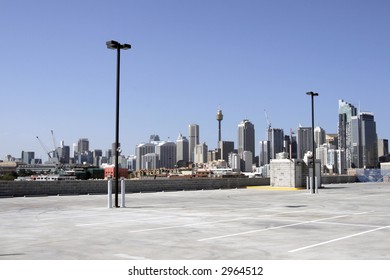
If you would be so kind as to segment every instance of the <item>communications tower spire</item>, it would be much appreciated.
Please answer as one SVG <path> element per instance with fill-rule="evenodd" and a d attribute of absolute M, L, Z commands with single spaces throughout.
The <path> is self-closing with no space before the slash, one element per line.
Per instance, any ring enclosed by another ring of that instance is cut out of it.
<path fill-rule="evenodd" d="M 218 144 L 220 143 L 222 139 L 221 138 L 221 122 L 223 119 L 223 117 L 222 110 L 218 109 L 217 113 L 216 118 L 218 122 Z"/>

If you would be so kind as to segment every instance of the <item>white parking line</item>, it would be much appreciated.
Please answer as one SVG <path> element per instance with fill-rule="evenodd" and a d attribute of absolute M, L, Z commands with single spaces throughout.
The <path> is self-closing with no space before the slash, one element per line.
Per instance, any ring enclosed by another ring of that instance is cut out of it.
<path fill-rule="evenodd" d="M 81 227 L 94 226 L 98 226 L 107 224 L 120 223 L 124 224 L 125 222 L 126 224 L 129 222 L 139 222 L 151 220 L 166 218 L 169 218 L 173 216 L 166 216 L 164 217 L 152 217 L 143 219 L 129 220 L 124 221 L 123 219 L 121 220 L 116 220 L 107 222 L 95 223 L 77 224 L 74 226 Z"/>
<path fill-rule="evenodd" d="M 182 225 L 170 226 L 154 228 L 137 230 L 133 231 L 129 231 L 129 233 L 135 233 L 153 231 L 163 230 L 176 228 L 187 227 L 202 225 L 207 225 L 212 224 L 223 223 L 242 220 L 248 220 L 261 219 L 269 217 L 277 216 L 281 214 L 287 213 L 291 213 L 291 211 L 289 212 L 285 211 L 287 212 L 281 212 L 270 214 L 253 217 L 243 217 L 231 219 L 213 221 L 211 222 L 205 222 L 186 224 Z M 217 216 L 213 215 L 209 217 L 219 217 Z M 301 211 L 295 211 L 295 213 L 299 212 L 303 212 Z M 199 214 L 195 216 L 199 217 Z"/>
<path fill-rule="evenodd" d="M 377 231 L 385 229 L 390 228 L 390 225 L 389 225 L 387 226 L 386 226 L 370 230 L 358 233 L 343 237 L 334 239 L 327 241 L 315 244 L 309 246 L 303 247 L 293 250 L 289 251 L 289 253 L 293 253 L 304 250 L 319 246 L 320 246 L 334 242 L 358 236 Z"/>
<path fill-rule="evenodd" d="M 60 216 L 48 218 L 38 218 L 39 221 L 47 221 L 51 220 L 66 219 L 67 219 L 84 218 L 100 216 L 100 214 L 85 215 L 73 216 L 71 214 L 67 214 L 67 216 Z"/>
<path fill-rule="evenodd" d="M 360 227 L 377 228 L 381 226 L 376 225 L 361 224 L 347 223 L 328 222 L 318 222 L 318 224 L 325 224 L 330 225 L 343 226 Z"/>
<path fill-rule="evenodd" d="M 131 231 L 128 232 L 130 233 L 137 233 L 142 232 L 155 231 L 169 229 L 175 228 L 188 227 L 202 225 L 213 224 L 227 222 L 241 220 L 250 219 L 254 219 L 245 217 L 243 218 L 239 218 L 226 220 L 222 220 L 210 222 L 206 222 L 196 223 L 181 225 L 174 226 L 170 226 L 155 228 L 146 229 Z"/>
<path fill-rule="evenodd" d="M 335 216 L 333 217 L 320 219 L 309 221 L 295 223 L 281 226 L 267 228 L 265 229 L 254 230 L 243 232 L 232 234 L 225 235 L 212 237 L 200 239 L 198 241 L 200 242 L 212 240 L 238 236 L 243 235 L 261 232 L 278 229 L 296 226 L 304 224 L 313 223 L 328 220 L 346 217 L 351 216 L 349 215 L 341 215 L 339 216 Z"/>

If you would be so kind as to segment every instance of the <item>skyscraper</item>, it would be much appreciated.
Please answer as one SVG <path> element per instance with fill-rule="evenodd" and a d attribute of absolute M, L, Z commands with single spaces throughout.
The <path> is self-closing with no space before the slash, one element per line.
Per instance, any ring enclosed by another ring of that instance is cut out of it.
<path fill-rule="evenodd" d="M 21 156 L 22 162 L 26 164 L 31 164 L 31 162 L 35 157 L 35 153 L 33 152 L 28 152 L 22 151 Z"/>
<path fill-rule="evenodd" d="M 280 153 L 284 151 L 284 133 L 283 129 L 275 128 L 269 128 L 268 131 L 269 150 L 269 159 L 276 159 L 276 154 Z"/>
<path fill-rule="evenodd" d="M 260 148 L 259 165 L 262 166 L 263 166 L 270 163 L 270 142 L 268 141 L 260 141 Z"/>
<path fill-rule="evenodd" d="M 389 148 L 388 139 L 378 139 L 378 157 L 381 157 L 389 154 Z"/>
<path fill-rule="evenodd" d="M 136 170 L 140 170 L 144 165 L 142 159 L 143 156 L 151 153 L 155 153 L 155 145 L 150 143 L 143 143 L 145 144 L 140 144 L 136 146 Z"/>
<path fill-rule="evenodd" d="M 357 108 L 343 100 L 339 100 L 339 105 L 338 112 L 339 116 L 338 131 L 338 139 L 339 143 L 338 146 L 339 150 L 343 150 L 345 152 L 340 154 L 345 158 L 339 158 L 339 163 L 340 161 L 345 168 L 350 168 L 352 165 L 352 150 L 351 152 L 352 144 L 352 137 L 351 120 L 353 116 L 357 116 Z"/>
<path fill-rule="evenodd" d="M 255 133 L 254 126 L 249 120 L 245 119 L 238 126 L 238 153 L 242 159 L 243 157 L 243 153 L 244 151 L 248 151 L 252 152 L 252 156 L 254 160 L 255 150 Z"/>
<path fill-rule="evenodd" d="M 312 151 L 312 128 L 310 127 L 299 127 L 298 130 L 298 159 L 304 159 L 305 154 L 309 151 Z"/>
<path fill-rule="evenodd" d="M 194 162 L 194 152 L 195 146 L 199 144 L 199 125 L 195 124 L 190 124 L 189 127 L 189 160 L 190 162 Z"/>
<path fill-rule="evenodd" d="M 188 161 L 189 163 L 189 142 L 187 138 L 180 133 L 178 138 L 176 142 L 176 150 L 177 162 L 182 161 L 186 164 Z"/>
<path fill-rule="evenodd" d="M 359 116 L 352 116 L 351 119 L 350 123 L 351 133 L 350 131 L 351 138 L 350 145 L 351 145 L 348 150 L 350 151 L 350 163 L 351 163 L 349 167 L 354 168 L 362 168 L 363 164 L 363 157 L 361 141 L 361 122 Z"/>
<path fill-rule="evenodd" d="M 86 138 L 80 138 L 78 141 L 78 146 L 77 144 L 78 149 L 78 153 L 81 154 L 85 152 L 89 151 L 89 140 Z"/>
<path fill-rule="evenodd" d="M 206 163 L 207 161 L 208 147 L 205 142 L 204 144 L 199 144 L 195 146 L 194 151 L 194 162 L 195 164 L 199 164 Z"/>
<path fill-rule="evenodd" d="M 374 119 L 374 114 L 365 112 L 360 114 L 361 126 L 361 139 L 363 155 L 362 160 L 363 158 L 363 167 L 368 168 L 376 168 L 378 164 L 378 141 L 376 129 L 376 123 Z"/>
<path fill-rule="evenodd" d="M 60 147 L 57 148 L 58 158 L 59 156 L 60 163 L 67 164 L 70 162 L 70 146 L 67 146 L 62 142 Z"/>
<path fill-rule="evenodd" d="M 225 160 L 227 163 L 229 160 L 229 154 L 233 152 L 234 152 L 234 142 L 232 141 L 220 141 L 219 143 L 219 147 L 221 155 L 221 159 Z"/>
<path fill-rule="evenodd" d="M 176 144 L 173 142 L 162 142 L 157 145 L 156 144 L 155 152 L 158 156 L 159 162 L 159 167 L 164 168 L 174 168 L 177 162 L 176 159 Z"/>
<path fill-rule="evenodd" d="M 326 142 L 326 133 L 324 129 L 319 126 L 314 129 L 314 139 L 316 148 L 318 148 Z"/>

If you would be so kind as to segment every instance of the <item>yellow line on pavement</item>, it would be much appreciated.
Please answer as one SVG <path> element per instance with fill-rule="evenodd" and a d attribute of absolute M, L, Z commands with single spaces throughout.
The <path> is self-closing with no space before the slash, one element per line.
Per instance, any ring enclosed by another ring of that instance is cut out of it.
<path fill-rule="evenodd" d="M 302 188 L 286 187 L 268 186 L 248 186 L 245 188 L 250 189 L 267 190 L 287 191 L 291 191 L 302 190 Z"/>

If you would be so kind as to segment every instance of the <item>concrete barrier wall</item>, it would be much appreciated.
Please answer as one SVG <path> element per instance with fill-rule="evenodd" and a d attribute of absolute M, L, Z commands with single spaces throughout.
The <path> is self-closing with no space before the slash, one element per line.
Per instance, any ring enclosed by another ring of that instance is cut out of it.
<path fill-rule="evenodd" d="M 126 180 L 126 193 L 137 192 L 147 192 L 170 191 L 213 189 L 240 188 L 247 186 L 258 186 L 271 184 L 269 178 L 194 178 L 190 179 L 174 179 L 138 180 Z M 97 181 L 52 181 L 48 182 L 44 181 L 0 181 L 0 197 L 36 196 L 57 195 L 97 194 L 106 194 L 108 182 L 103 180 Z M 120 193 L 120 184 L 119 191 Z"/>
<path fill-rule="evenodd" d="M 327 184 L 335 184 L 350 183 L 354 183 L 358 182 L 358 178 L 356 176 L 340 175 L 325 175 L 321 176 L 321 183 L 322 185 Z"/>
<path fill-rule="evenodd" d="M 247 186 L 261 186 L 270 185 L 270 178 L 194 178 L 190 179 L 167 179 L 145 180 L 126 180 L 126 193 L 139 192 L 177 191 L 188 190 L 199 190 L 239 188 Z M 100 181 L 33 181 L 29 182 L 23 181 L 0 181 L 0 197 L 36 196 L 55 195 L 101 194 L 107 193 L 107 181 Z M 322 184 L 333 184 L 357 182 L 356 176 L 322 176 Z"/>

